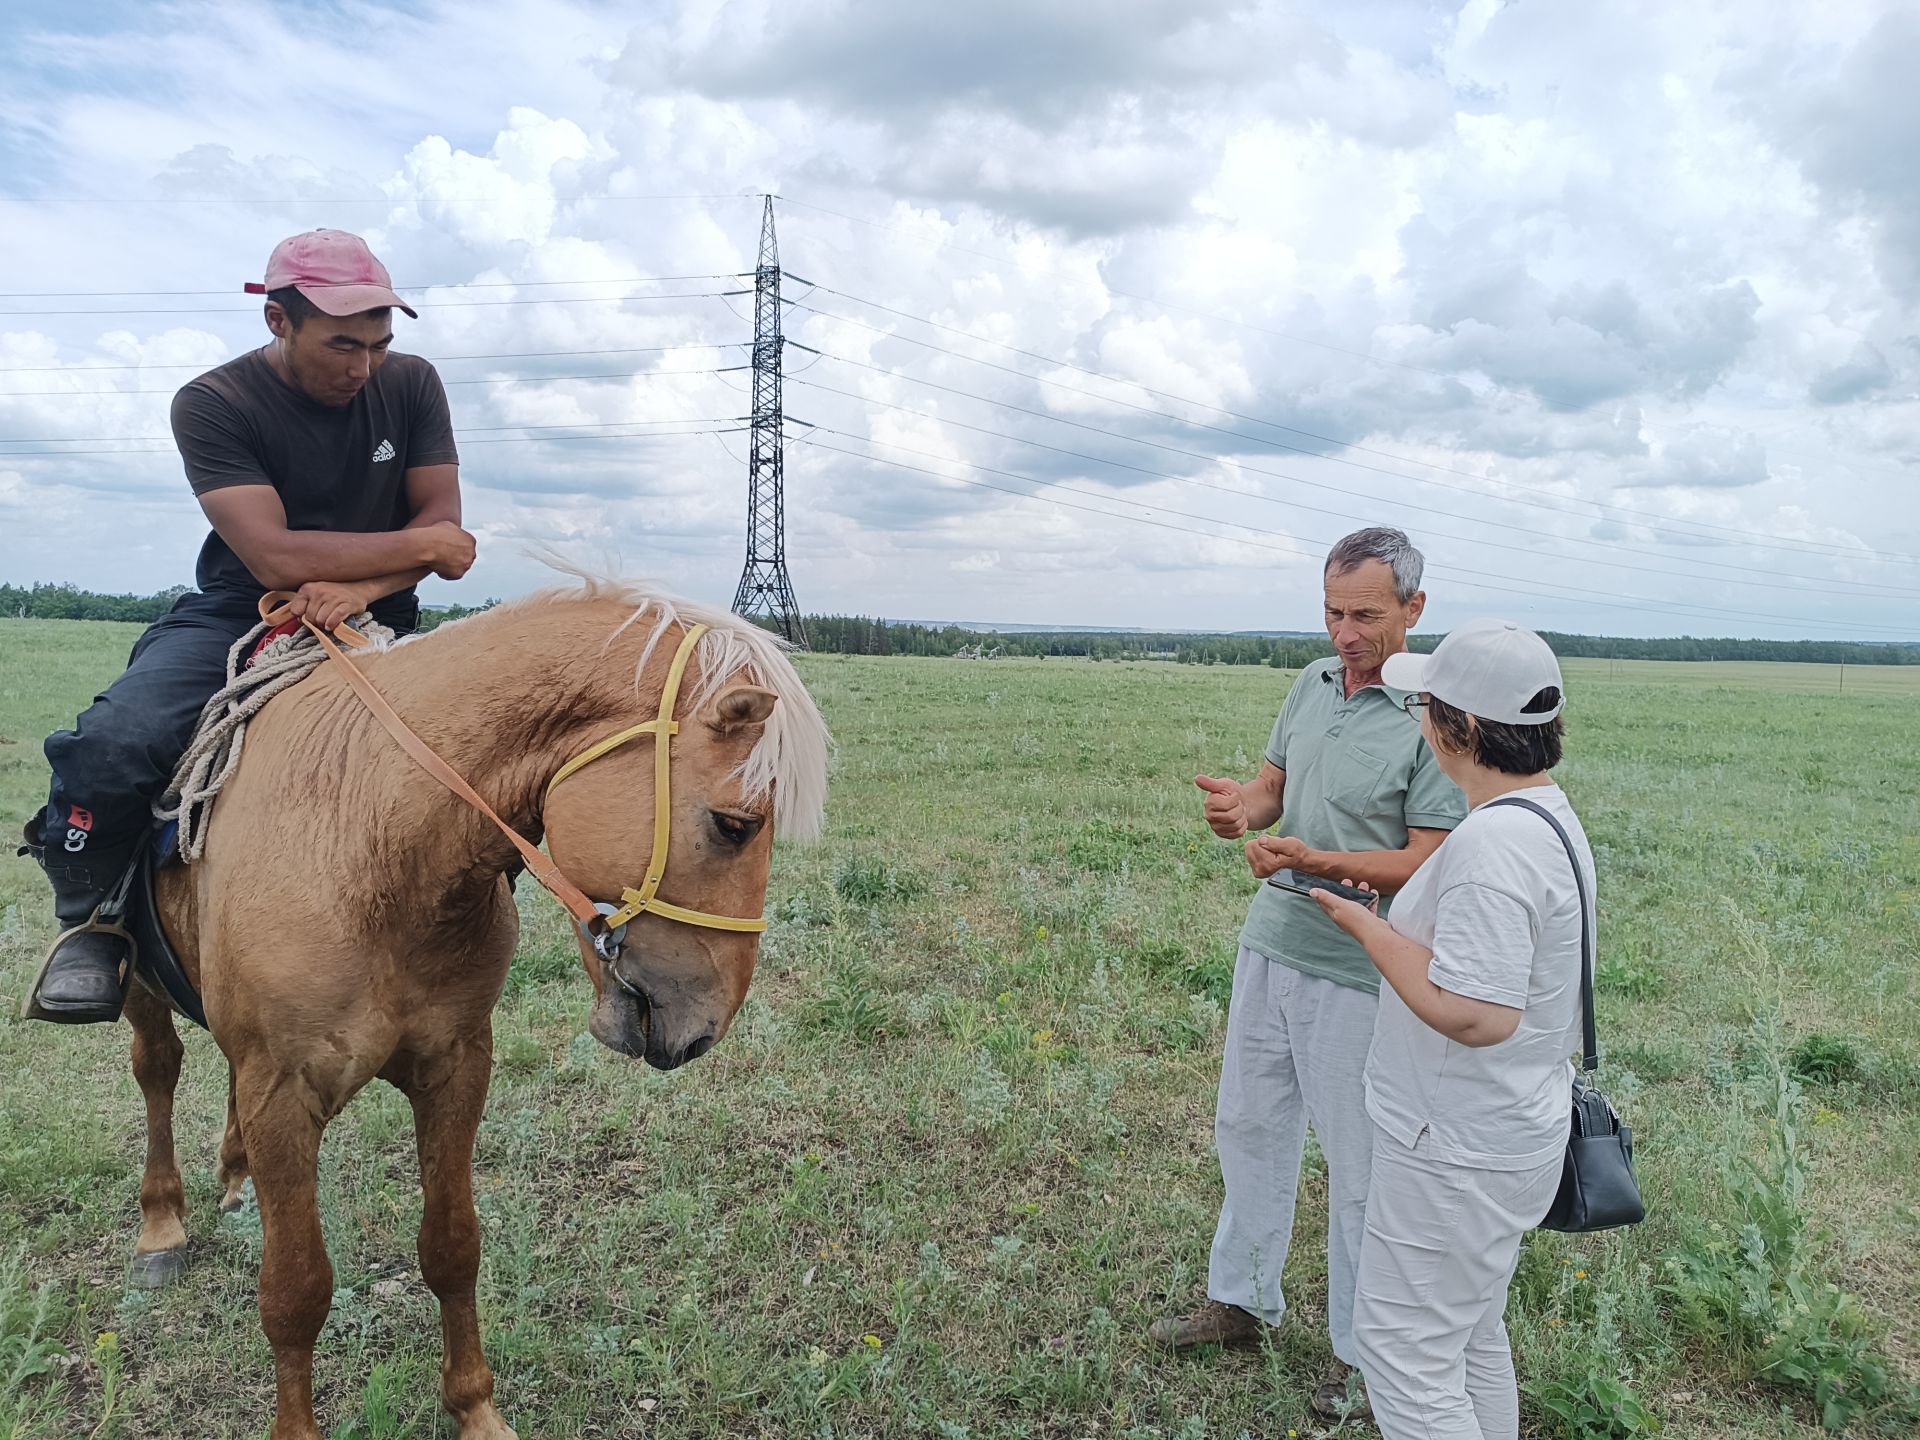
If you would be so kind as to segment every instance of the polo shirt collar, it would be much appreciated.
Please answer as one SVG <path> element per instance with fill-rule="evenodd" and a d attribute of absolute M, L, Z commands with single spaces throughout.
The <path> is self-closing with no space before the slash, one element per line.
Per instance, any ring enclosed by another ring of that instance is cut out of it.
<path fill-rule="evenodd" d="M 1402 704 L 1405 698 L 1412 692 L 1388 685 L 1382 680 L 1377 680 L 1348 695 L 1345 686 L 1345 668 L 1343 664 L 1334 673 L 1341 698 L 1349 701 L 1356 698 L 1367 689 L 1378 688 L 1396 705 Z"/>

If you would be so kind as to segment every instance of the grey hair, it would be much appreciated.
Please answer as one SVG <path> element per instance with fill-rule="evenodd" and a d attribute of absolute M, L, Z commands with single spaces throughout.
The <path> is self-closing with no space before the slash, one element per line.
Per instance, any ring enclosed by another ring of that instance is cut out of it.
<path fill-rule="evenodd" d="M 1388 527 L 1373 527 L 1351 533 L 1336 543 L 1329 553 L 1324 569 L 1327 574 L 1344 575 L 1368 560 L 1378 560 L 1388 564 L 1392 573 L 1396 597 L 1402 604 L 1409 602 L 1420 589 L 1424 568 L 1424 557 L 1403 531 Z"/>

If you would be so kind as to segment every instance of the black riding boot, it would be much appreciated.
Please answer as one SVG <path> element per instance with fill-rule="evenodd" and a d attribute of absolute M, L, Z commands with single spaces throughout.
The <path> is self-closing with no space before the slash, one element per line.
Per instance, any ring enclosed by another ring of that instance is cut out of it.
<path fill-rule="evenodd" d="M 82 859 L 47 850 L 32 822 L 26 832 L 27 849 L 44 867 L 54 894 L 54 912 L 63 929 L 26 1011 L 29 1017 L 70 1024 L 117 1021 L 124 1005 L 125 970 L 130 956 L 130 944 L 123 932 L 83 928 L 92 924 L 100 905 L 121 877 L 131 859 L 131 852 L 114 854 L 89 853 Z"/>

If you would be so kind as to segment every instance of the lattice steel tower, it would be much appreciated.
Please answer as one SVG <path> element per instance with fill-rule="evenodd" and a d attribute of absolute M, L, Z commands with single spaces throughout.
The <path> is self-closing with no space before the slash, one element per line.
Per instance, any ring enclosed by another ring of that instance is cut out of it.
<path fill-rule="evenodd" d="M 778 253 L 771 195 L 765 204 L 755 291 L 755 328 L 752 358 L 752 408 L 749 449 L 749 500 L 746 562 L 731 609 L 743 617 L 767 616 L 788 641 L 805 650 L 809 642 L 787 569 L 785 548 L 782 383 L 782 318 Z"/>

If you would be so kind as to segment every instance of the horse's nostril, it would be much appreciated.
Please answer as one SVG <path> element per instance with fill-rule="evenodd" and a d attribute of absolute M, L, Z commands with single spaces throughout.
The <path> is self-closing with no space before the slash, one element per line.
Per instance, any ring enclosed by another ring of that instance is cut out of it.
<path fill-rule="evenodd" d="M 716 1042 L 712 1036 L 703 1036 L 690 1044 L 681 1056 L 680 1063 L 684 1064 L 693 1061 L 708 1052 Z"/>

